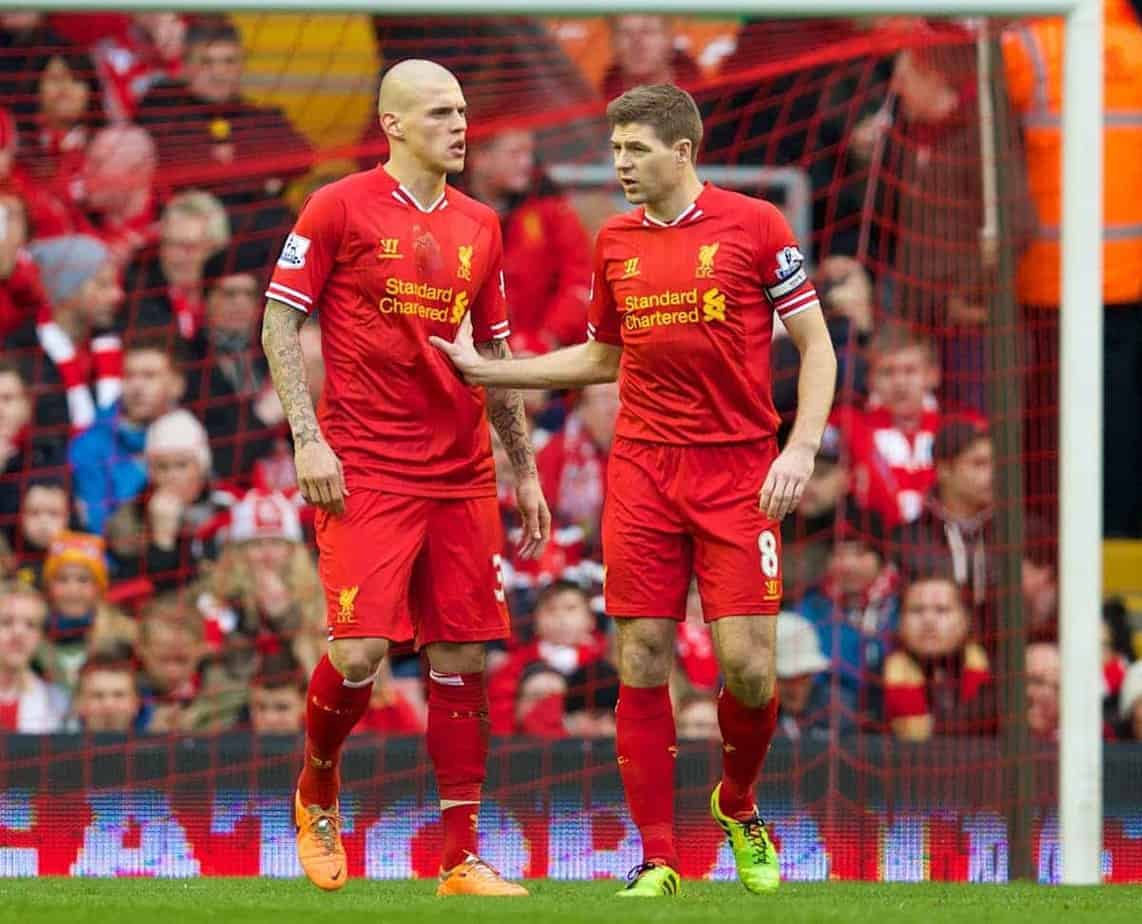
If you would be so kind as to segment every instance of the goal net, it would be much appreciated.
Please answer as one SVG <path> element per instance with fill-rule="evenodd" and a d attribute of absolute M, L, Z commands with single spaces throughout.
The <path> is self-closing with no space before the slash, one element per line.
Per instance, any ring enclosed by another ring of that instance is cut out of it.
<path fill-rule="evenodd" d="M 699 172 L 713 183 L 777 203 L 800 239 L 840 359 L 836 406 L 801 508 L 783 524 L 785 582 L 777 664 L 783 713 L 758 794 L 788 880 L 1059 880 L 1058 820 L 1058 228 L 1044 211 L 1041 119 L 1051 116 L 1034 88 L 1060 53 L 1031 23 L 878 18 L 790 21 L 669 18 L 441 18 L 315 14 L 74 14 L 0 15 L 0 320 L 6 340 L 0 368 L 0 523 L 6 540 L 0 640 L 0 875 L 298 876 L 291 811 L 308 674 L 324 648 L 326 611 L 312 543 L 314 513 L 297 495 L 288 433 L 257 336 L 268 273 L 307 194 L 387 154 L 375 113 L 378 74 L 400 58 L 431 57 L 457 73 L 470 105 L 467 168 L 455 183 L 500 211 L 514 352 L 539 353 L 584 339 L 592 234 L 625 203 L 612 173 L 604 109 L 609 99 L 636 83 L 675 80 L 691 90 L 705 118 Z M 503 574 L 514 637 L 488 655 L 493 747 L 480 823 L 483 855 L 509 877 L 619 877 L 642 857 L 615 766 L 613 628 L 602 607 L 599 526 L 618 392 L 600 385 L 579 393 L 531 393 L 527 404 L 556 531 L 541 561 L 516 557 L 510 475 L 499 461 L 506 536 Z M 343 762 L 349 875 L 387 878 L 436 875 L 441 830 L 424 738 L 424 664 L 408 649 L 393 656 Z M 671 690 L 679 730 L 677 815 L 684 876 L 733 879 L 733 859 L 705 808 L 720 771 L 716 664 L 696 591 L 679 632 Z M 1137 750 L 1107 744 L 1103 873 L 1108 882 L 1142 880 Z M 1127 601 L 1106 606 L 1104 712 L 1108 735 L 1138 736 L 1141 692 Z M 797 348 L 780 328 L 773 349 L 773 386 L 784 439 L 796 411 Z M 324 372 L 314 323 L 301 334 L 314 398 Z"/>

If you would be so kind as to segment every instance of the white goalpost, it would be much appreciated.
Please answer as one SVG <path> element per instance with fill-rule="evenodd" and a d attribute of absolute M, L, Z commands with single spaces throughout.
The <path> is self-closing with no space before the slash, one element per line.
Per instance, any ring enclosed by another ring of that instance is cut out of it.
<path fill-rule="evenodd" d="M 1101 226 L 1103 181 L 1102 0 L 699 0 L 380 0 L 37 0 L 32 6 L 47 10 L 209 10 L 219 12 L 352 12 L 365 14 L 444 15 L 609 15 L 634 12 L 800 18 L 888 14 L 954 17 L 1029 17 L 1053 15 L 1066 17 L 1063 129 L 1062 277 L 1060 391 L 1060 623 L 1062 663 L 1059 822 L 1063 883 L 1092 885 L 1101 882 L 1102 822 L 1101 664 L 1099 626 L 1102 571 L 1102 395 L 1103 351 Z M 0 0 L 0 9 L 23 9 L 20 0 Z"/>

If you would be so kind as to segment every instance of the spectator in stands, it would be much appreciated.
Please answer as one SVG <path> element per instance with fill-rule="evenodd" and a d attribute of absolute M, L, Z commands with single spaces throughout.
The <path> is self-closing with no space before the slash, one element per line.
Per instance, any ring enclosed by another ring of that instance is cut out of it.
<path fill-rule="evenodd" d="M 1023 525 L 1024 537 L 1024 551 L 1021 564 L 1021 581 L 1028 636 L 1030 640 L 1056 639 L 1058 630 L 1058 591 L 1057 534 L 1043 517 L 1032 514 L 1024 515 Z"/>
<path fill-rule="evenodd" d="M 835 529 L 836 540 L 824 581 L 806 594 L 801 603 L 800 612 L 817 630 L 823 651 L 830 660 L 831 669 L 837 676 L 838 698 L 833 700 L 834 706 L 842 708 L 845 720 L 860 723 L 880 715 L 880 677 L 897 628 L 899 609 L 899 576 L 896 566 L 885 560 L 883 548 L 883 525 L 875 513 L 849 508 L 840 514 Z"/>
<path fill-rule="evenodd" d="M 86 429 L 95 421 L 97 410 L 111 406 L 120 396 L 121 345 L 118 336 L 110 332 L 123 294 L 117 281 L 116 268 L 107 247 L 90 236 L 72 236 L 37 242 L 29 248 L 40 270 L 51 307 L 50 315 L 38 317 L 11 335 L 6 345 L 23 361 L 29 383 L 39 392 L 34 415 L 35 425 L 57 439 L 62 448 L 68 436 Z"/>
<path fill-rule="evenodd" d="M 250 103 L 241 97 L 244 57 L 240 34 L 225 17 L 201 16 L 190 26 L 185 37 L 185 62 L 182 79 L 153 85 L 139 107 L 137 122 L 153 131 L 159 148 L 160 164 L 165 168 L 201 168 L 195 185 L 212 190 L 229 205 L 251 205 L 278 197 L 287 180 L 305 173 L 313 158 L 308 141 L 293 129 L 281 109 Z"/>
<path fill-rule="evenodd" d="M 571 736 L 585 738 L 615 737 L 615 709 L 617 705 L 619 689 L 619 677 L 616 669 L 608 660 L 596 660 L 582 666 L 567 677 L 567 693 L 564 700 L 565 727 Z"/>
<path fill-rule="evenodd" d="M 191 403 L 202 406 L 202 419 L 212 439 L 215 473 L 224 479 L 247 478 L 258 458 L 272 453 L 277 436 L 288 429 L 272 418 L 280 403 L 269 400 L 271 385 L 258 331 L 264 299 L 266 254 L 260 247 L 240 247 L 232 260 L 229 254 L 218 254 L 206 267 L 207 290 L 205 324 L 193 346 L 198 362 L 188 390 Z M 268 420 L 260 416 L 269 407 Z"/>
<path fill-rule="evenodd" d="M 680 699 L 675 709 L 675 718 L 677 729 L 678 740 L 720 740 L 721 734 L 717 717 L 717 699 L 708 693 L 692 692 Z"/>
<path fill-rule="evenodd" d="M 134 730 L 141 709 L 134 666 L 130 662 L 113 654 L 97 654 L 88 659 L 81 670 L 73 704 L 73 712 L 76 730 L 91 733 L 113 732 L 123 734 Z"/>
<path fill-rule="evenodd" d="M 864 350 L 872 333 L 875 308 L 873 287 L 868 273 L 854 258 L 836 255 L 825 259 L 817 269 L 814 281 L 837 357 L 836 399 L 838 404 L 853 403 L 866 399 L 868 388 L 868 365 Z M 797 401 L 796 390 L 801 356 L 792 340 L 783 334 L 774 338 L 771 357 L 775 407 L 784 420 L 790 420 L 795 412 Z"/>
<path fill-rule="evenodd" d="M 612 36 L 613 62 L 604 75 L 602 90 L 604 97 L 609 100 L 637 85 L 667 83 L 686 85 L 700 79 L 700 71 L 696 63 L 683 51 L 675 47 L 673 22 L 670 17 L 658 15 L 621 15 L 612 19 Z"/>
<path fill-rule="evenodd" d="M 467 162 L 467 189 L 474 197 L 495 209 L 500 216 L 503 234 L 503 269 L 514 334 L 528 334 L 544 341 L 548 347 L 578 343 L 584 339 L 591 270 L 591 246 L 586 233 L 570 201 L 536 163 L 534 134 L 525 129 L 510 129 L 474 143 Z"/>
<path fill-rule="evenodd" d="M 784 611 L 778 615 L 777 630 L 777 693 L 779 705 L 778 729 L 789 739 L 798 740 L 805 735 L 814 736 L 829 733 L 829 688 L 827 676 L 823 676 L 830 663 L 821 650 L 819 636 L 813 624 L 797 613 Z M 846 722 L 842 715 L 842 725 L 851 727 L 851 722 Z"/>
<path fill-rule="evenodd" d="M 161 733 L 180 730 L 185 727 L 189 709 L 198 692 L 200 683 L 199 666 L 203 646 L 202 621 L 190 603 L 178 594 L 164 594 L 154 598 L 143 610 L 137 652 L 143 671 L 139 678 L 140 695 L 143 703 L 141 725 L 146 732 Z"/>
<path fill-rule="evenodd" d="M 510 715 L 512 722 L 509 731 L 500 733 L 512 733 L 546 739 L 559 739 L 567 736 L 564 701 L 567 691 L 567 678 L 561 673 L 540 660 L 528 665 L 523 671 L 513 692 Z"/>
<path fill-rule="evenodd" d="M 602 659 L 606 652 L 606 640 L 596 628 L 596 621 L 586 594 L 578 585 L 568 581 L 556 581 L 544 588 L 537 600 L 534 613 L 535 639 L 515 649 L 507 660 L 489 679 L 489 714 L 493 733 L 507 734 L 511 731 L 512 711 L 523 672 L 531 663 L 542 662 L 567 678 L 581 668 Z"/>
<path fill-rule="evenodd" d="M 353 732 L 371 732 L 387 736 L 420 734 L 426 729 L 427 706 L 420 677 L 394 679 L 388 658 L 382 662 L 378 671 L 368 709 L 362 719 L 355 728 Z"/>
<path fill-rule="evenodd" d="M 131 295 L 129 309 L 130 325 L 135 328 L 155 327 L 170 331 L 186 341 L 194 341 L 199 335 L 205 321 L 205 268 L 208 260 L 227 246 L 231 235 L 229 218 L 222 203 L 210 193 L 195 190 L 181 193 L 173 197 L 161 213 L 157 251 L 146 252 L 129 270 L 127 288 Z"/>
<path fill-rule="evenodd" d="M 44 561 L 52 544 L 58 536 L 67 529 L 69 522 L 70 497 L 66 485 L 58 479 L 38 477 L 28 483 L 21 503 L 18 526 L 11 544 L 15 555 L 16 578 L 29 586 L 42 587 L 42 574 Z"/>
<path fill-rule="evenodd" d="M 1053 642 L 1037 642 L 1027 646 L 1025 653 L 1027 712 L 1027 726 L 1036 738 L 1053 741 L 1057 740 L 1059 719 L 1060 658 L 1057 644 Z"/>
<path fill-rule="evenodd" d="M 1105 354 L 1103 385 L 1104 427 L 1103 525 L 1106 536 L 1142 537 L 1142 483 L 1137 468 L 1142 454 L 1142 403 L 1139 371 L 1142 367 L 1142 170 L 1142 133 L 1137 128 L 1142 105 L 1142 28 L 1127 0 L 1104 0 L 1102 87 L 1108 115 L 1101 128 L 1105 175 L 1101 209 L 1103 331 Z M 1007 86 L 1013 108 L 1021 118 L 1031 194 L 1039 220 L 1036 235 L 1018 266 L 1017 287 L 1030 342 L 1024 426 L 1028 502 L 1033 510 L 1057 525 L 1058 371 L 1062 192 L 1061 188 L 1064 21 L 1050 16 L 1013 24 L 1004 37 L 1003 54 Z"/>
<path fill-rule="evenodd" d="M 1142 660 L 1132 666 L 1124 677 L 1119 696 L 1119 716 L 1123 724 L 1121 737 L 1138 741 L 1142 741 Z"/>
<path fill-rule="evenodd" d="M 32 668 L 32 661 L 43 640 L 47 609 L 43 599 L 37 591 L 17 582 L 0 588 L 0 731 L 40 734 L 52 733 L 60 730 L 68 709 L 67 693 L 59 687 L 45 682 Z"/>
<path fill-rule="evenodd" d="M 562 428 L 568 409 L 562 395 L 548 389 L 521 389 L 520 394 L 531 425 L 533 444 L 537 452 L 543 448 L 551 435 Z M 544 355 L 551 350 L 549 338 L 530 334 L 513 332 L 508 342 L 514 358 L 525 358 Z"/>
<path fill-rule="evenodd" d="M 44 562 L 43 575 L 44 592 L 49 606 L 47 634 L 52 643 L 52 658 L 44 661 L 48 676 L 72 689 L 76 686 L 79 671 L 88 654 L 95 651 L 116 650 L 133 642 L 136 634 L 134 623 L 106 601 L 108 577 L 104 543 L 101 537 L 77 532 L 63 531 L 53 541 Z"/>
<path fill-rule="evenodd" d="M 88 531 L 101 534 L 107 519 L 122 504 L 140 495 L 148 482 L 143 448 L 148 426 L 157 419 L 175 409 L 185 390 L 185 382 L 181 359 L 177 355 L 177 345 L 171 345 L 164 339 L 144 335 L 128 343 L 124 357 L 123 392 L 120 402 L 99 417 L 94 425 L 73 439 L 69 449 L 78 519 Z"/>
<path fill-rule="evenodd" d="M 121 506 L 109 520 L 105 529 L 109 540 L 116 577 L 120 579 L 144 576 L 160 589 L 174 589 L 196 576 L 198 557 L 214 558 L 215 550 L 213 539 L 197 544 L 195 538 L 200 528 L 215 518 L 233 502 L 233 495 L 214 488 L 211 478 L 211 453 L 206 432 L 201 423 L 186 409 L 178 409 L 157 419 L 148 427 L 144 450 L 149 479 L 147 490 L 134 500 Z"/>
<path fill-rule="evenodd" d="M 46 185 L 32 176 L 26 167 L 17 157 L 19 150 L 19 135 L 15 119 L 9 110 L 0 106 L 0 192 L 4 197 L 5 210 L 10 210 L 6 222 L 6 236 L 0 243 L 0 251 L 17 253 L 33 234 L 43 237 L 57 236 L 82 230 L 84 225 L 69 199 L 62 199 Z M 0 298 L 3 308 L 0 320 L 5 337 L 14 323 L 10 317 L 12 307 L 10 298 Z M 25 282 L 18 274 L 6 281 L 8 285 L 19 287 Z M 25 301 L 28 297 L 40 293 L 21 291 Z M 9 271 L 0 269 L 0 279 Z M 0 262 L 7 266 L 8 257 Z M 38 274 L 34 281 L 39 285 Z"/>
<path fill-rule="evenodd" d="M 819 584 L 825 577 L 833 546 L 833 530 L 838 507 L 848 493 L 850 481 L 849 468 L 841 454 L 839 430 L 832 426 L 827 426 L 815 460 L 813 473 L 806 485 L 796 511 L 782 522 L 782 539 L 788 549 L 796 549 L 795 554 L 785 556 L 783 563 L 785 586 L 797 597 L 807 588 Z"/>
<path fill-rule="evenodd" d="M 87 230 L 87 222 L 75 205 L 74 184 L 81 176 L 87 145 L 101 122 L 98 88 L 90 60 L 86 54 L 76 49 L 60 48 L 45 61 L 43 69 L 35 75 L 33 84 L 37 107 L 33 116 L 21 126 L 23 138 L 19 151 L 18 164 L 22 174 L 26 173 L 27 186 L 36 193 L 28 198 L 33 237 L 40 238 L 82 233 Z"/>
<path fill-rule="evenodd" d="M 87 148 L 79 179 L 82 204 L 92 215 L 91 232 L 107 245 L 120 266 L 125 265 L 140 248 L 153 243 L 157 236 L 157 207 L 153 186 L 157 160 L 155 145 L 148 133 L 137 125 L 108 126 L 97 132 Z"/>
<path fill-rule="evenodd" d="M 716 693 L 720 682 L 720 668 L 717 661 L 710 629 L 703 617 L 701 600 L 696 579 L 691 581 L 687 594 L 685 618 L 678 626 L 675 642 L 675 661 L 677 668 L 671 675 L 671 695 L 680 700 L 684 695 L 694 692 Z"/>
<path fill-rule="evenodd" d="M 254 652 L 293 651 L 299 661 L 304 661 L 303 652 L 295 649 L 304 624 L 325 616 L 325 600 L 313 556 L 304 542 L 296 498 L 253 490 L 232 506 L 220 520 L 222 548 L 217 562 L 205 579 L 196 601 L 204 620 L 205 640 L 221 672 L 245 687 L 255 666 Z"/>
<path fill-rule="evenodd" d="M 613 438 L 619 407 L 618 385 L 613 382 L 583 387 L 574 409 L 568 416 L 562 430 L 551 438 L 537 455 L 537 466 L 544 492 L 556 522 L 579 526 L 587 536 L 589 548 L 597 544 L 606 482 L 606 465 Z"/>
<path fill-rule="evenodd" d="M 297 664 L 291 656 L 280 654 L 263 658 L 250 685 L 249 713 L 251 729 L 255 735 L 298 735 L 303 729 L 306 698 L 306 679 Z"/>
<path fill-rule="evenodd" d="M 1008 247 L 1014 256 L 1026 247 L 1035 223 L 1023 164 L 1021 135 L 1001 92 L 988 101 L 995 113 L 992 123 L 982 122 L 978 89 L 976 36 L 970 27 L 942 22 L 937 26 L 917 26 L 922 36 L 944 40 L 906 49 L 896 56 L 892 83 L 896 103 L 892 118 L 885 120 L 884 170 L 897 181 L 882 186 L 893 255 L 882 276 L 889 314 L 930 331 L 939 339 L 939 352 L 943 362 L 942 391 L 945 403 L 985 410 L 984 326 L 1002 282 L 999 277 L 999 247 Z M 1005 212 L 1005 240 L 980 234 L 988 220 L 985 192 L 989 179 L 1002 183 L 999 202 L 991 203 Z M 987 124 L 987 132 L 1002 131 L 999 153 L 1004 169 L 1002 182 L 986 173 L 997 168 L 981 163 L 981 125 Z"/>
<path fill-rule="evenodd" d="M 163 80 L 178 80 L 182 73 L 187 21 L 181 14 L 170 12 L 133 13 L 129 26 L 123 33 L 103 38 L 93 45 L 91 54 L 102 88 L 103 107 L 109 120 L 116 123 L 129 122 L 135 118 L 140 101 L 153 86 Z"/>
<path fill-rule="evenodd" d="M 267 379 L 261 392 L 254 401 L 253 413 L 275 432 L 259 450 L 261 454 L 254 463 L 251 478 L 254 487 L 261 490 L 291 493 L 297 490 L 296 474 L 293 458 L 292 437 L 285 423 L 285 415 L 271 381 Z M 313 317 L 300 328 L 299 338 L 309 394 L 314 406 L 318 406 L 325 379 L 325 368 L 321 348 L 321 335 L 319 323 Z M 496 469 L 503 472 L 514 494 L 514 481 L 506 470 Z M 511 510 L 516 511 L 515 503 L 511 501 Z"/>
<path fill-rule="evenodd" d="M 47 295 L 44 289 L 38 266 L 27 249 L 27 227 L 26 212 L 23 200 L 13 194 L 0 193 L 0 343 L 14 332 L 40 315 L 50 311 Z"/>
<path fill-rule="evenodd" d="M 899 635 L 900 647 L 887 656 L 884 675 L 885 721 L 895 737 L 911 741 L 924 741 L 934 735 L 981 735 L 995 732 L 996 708 L 993 679 L 985 650 L 970 638 L 970 616 L 955 582 L 949 575 L 924 576 L 910 584 L 903 596 Z"/>
<path fill-rule="evenodd" d="M 1108 737 L 1112 737 L 1113 730 L 1117 722 L 1117 713 L 1121 698 L 1121 690 L 1129 670 L 1130 659 L 1115 650 L 1112 625 L 1107 617 L 1114 611 L 1113 602 L 1104 600 L 1103 609 L 1103 618 L 1100 623 L 1102 676 L 1103 680 L 1102 702 L 1103 706 L 1104 727 L 1108 732 Z"/>
<path fill-rule="evenodd" d="M 35 83 L 29 83 L 29 75 L 40 74 L 53 56 L 72 49 L 70 43 L 50 28 L 42 12 L 0 12 L 0 96 L 23 121 L 36 111 L 38 94 Z"/>
<path fill-rule="evenodd" d="M 843 443 L 852 468 L 852 490 L 859 504 L 878 513 L 888 528 L 914 521 L 922 512 L 924 499 L 936 477 L 931 445 L 944 418 L 936 403 L 934 391 L 939 379 L 939 368 L 931 343 L 900 327 L 887 327 L 877 332 L 871 343 L 870 397 L 864 409 L 842 408 L 833 414 L 833 423 L 841 432 Z"/>
<path fill-rule="evenodd" d="M 16 520 L 30 478 L 50 475 L 61 463 L 56 441 L 38 439 L 31 426 L 32 406 L 25 378 L 19 366 L 9 360 L 0 358 L 0 530 L 7 536 L 13 548 L 19 547 L 19 531 Z"/>
<path fill-rule="evenodd" d="M 936 484 L 925 500 L 918 519 L 898 527 L 894 535 L 895 550 L 907 576 L 928 572 L 934 568 L 950 565 L 956 581 L 974 608 L 984 606 L 994 580 L 994 565 L 989 565 L 989 551 L 994 547 L 993 524 L 993 450 L 990 436 L 986 429 L 971 421 L 954 419 L 943 423 L 936 434 L 932 450 L 936 471 Z"/>

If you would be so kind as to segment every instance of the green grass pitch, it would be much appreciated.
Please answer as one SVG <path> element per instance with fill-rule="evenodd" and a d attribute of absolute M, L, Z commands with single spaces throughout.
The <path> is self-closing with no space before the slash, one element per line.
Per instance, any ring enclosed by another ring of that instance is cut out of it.
<path fill-rule="evenodd" d="M 437 899 L 430 881 L 385 882 L 356 880 L 339 893 L 324 895 L 305 882 L 260 879 L 130 880 L 79 880 L 46 878 L 37 880 L 0 880 L 0 922 L 36 922 L 134 924 L 192 924 L 204 922 L 287 924 L 291 922 L 353 924 L 644 924 L 719 922 L 802 924 L 824 922 L 872 924 L 962 922 L 986 924 L 1051 924 L 1055 922 L 1137 922 L 1142 919 L 1142 887 L 1062 888 L 1019 884 L 1007 886 L 868 884 L 843 883 L 785 884 L 775 897 L 750 896 L 738 885 L 686 881 L 682 897 L 671 900 L 615 900 L 616 882 L 567 883 L 542 880 L 528 883 L 533 895 L 526 899 Z"/>

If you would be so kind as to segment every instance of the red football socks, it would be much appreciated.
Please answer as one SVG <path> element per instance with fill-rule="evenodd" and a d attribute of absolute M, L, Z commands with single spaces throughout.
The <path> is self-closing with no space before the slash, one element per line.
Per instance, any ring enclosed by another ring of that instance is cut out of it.
<path fill-rule="evenodd" d="M 318 805 L 324 808 L 331 808 L 337 800 L 339 788 L 339 760 L 342 747 L 353 728 L 367 710 L 373 687 L 373 678 L 355 684 L 346 680 L 329 661 L 328 656 L 323 656 L 311 676 L 307 694 L 305 756 L 303 769 L 298 784 L 302 802 L 306 805 Z"/>
<path fill-rule="evenodd" d="M 723 741 L 723 773 L 719 802 L 721 810 L 727 815 L 738 820 L 745 820 L 754 815 L 756 810 L 754 791 L 777 725 L 778 703 L 776 692 L 766 705 L 756 708 L 745 707 L 728 689 L 723 688 L 718 699 L 718 718 Z"/>
<path fill-rule="evenodd" d="M 477 818 L 486 770 L 489 734 L 488 707 L 484 673 L 449 674 L 432 670 L 430 674 L 428 698 L 427 748 L 435 769 L 442 809 L 443 847 L 441 864 L 443 869 L 450 869 L 463 862 L 467 854 L 477 855 Z"/>
<path fill-rule="evenodd" d="M 668 687 L 637 688 L 621 684 L 616 713 L 616 746 L 619 768 L 631 815 L 642 836 L 644 861 L 663 863 L 677 870 L 678 862 L 673 829 L 675 785 L 676 732 Z"/>

